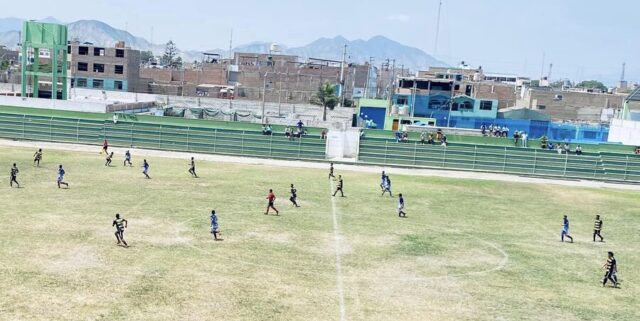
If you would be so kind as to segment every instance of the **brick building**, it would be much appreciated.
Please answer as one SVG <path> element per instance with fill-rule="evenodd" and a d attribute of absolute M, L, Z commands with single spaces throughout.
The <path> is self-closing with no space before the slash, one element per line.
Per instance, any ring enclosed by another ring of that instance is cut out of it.
<path fill-rule="evenodd" d="M 124 42 L 119 42 L 113 47 L 106 47 L 85 43 L 73 42 L 68 45 L 69 57 L 70 57 L 69 72 L 72 87 L 134 92 L 138 91 L 140 67 L 140 51 L 125 47 Z"/>

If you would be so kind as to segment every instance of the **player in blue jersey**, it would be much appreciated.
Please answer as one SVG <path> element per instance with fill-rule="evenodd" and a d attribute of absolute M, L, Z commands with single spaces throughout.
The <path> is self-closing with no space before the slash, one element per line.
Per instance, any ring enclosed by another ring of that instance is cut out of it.
<path fill-rule="evenodd" d="M 563 226 L 561 234 L 561 242 L 564 242 L 565 237 L 566 237 L 571 241 L 569 242 L 573 243 L 573 239 L 571 235 L 570 237 L 569 230 L 569 221 L 567 215 L 564 215 L 563 220 Z"/>
<path fill-rule="evenodd" d="M 149 164 L 146 159 L 144 159 L 142 169 L 143 167 L 143 173 L 147 179 L 151 179 L 149 175 L 148 174 L 149 168 Z"/>
<path fill-rule="evenodd" d="M 66 173 L 63 167 L 63 165 L 59 165 L 58 173 L 57 184 L 58 188 L 61 188 L 62 184 L 63 185 L 68 188 L 69 186 L 69 184 L 65 182 L 64 181 L 64 176 Z"/>

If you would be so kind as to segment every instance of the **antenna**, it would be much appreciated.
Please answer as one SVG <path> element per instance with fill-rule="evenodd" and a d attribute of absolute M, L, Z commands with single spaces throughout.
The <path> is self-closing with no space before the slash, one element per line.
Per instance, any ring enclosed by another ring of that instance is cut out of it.
<path fill-rule="evenodd" d="M 543 51 L 542 60 L 541 73 L 540 78 L 541 80 L 544 76 L 544 72 L 545 64 L 546 53 L 544 52 Z"/>
<path fill-rule="evenodd" d="M 550 63 L 549 68 L 549 70 L 547 76 L 547 80 L 550 80 L 551 78 L 553 66 L 553 63 Z"/>
<path fill-rule="evenodd" d="M 625 76 L 626 62 L 623 62 L 622 67 L 622 71 L 620 80 L 622 83 L 625 79 Z"/>
<path fill-rule="evenodd" d="M 232 27 L 230 34 L 229 51 L 229 59 L 232 59 L 233 55 L 232 56 L 233 40 L 233 29 Z"/>
<path fill-rule="evenodd" d="M 437 54 L 438 45 L 440 26 L 441 11 L 442 5 L 442 0 L 439 0 L 438 12 L 437 17 L 437 21 L 436 30 L 434 47 L 433 54 L 434 58 Z"/>

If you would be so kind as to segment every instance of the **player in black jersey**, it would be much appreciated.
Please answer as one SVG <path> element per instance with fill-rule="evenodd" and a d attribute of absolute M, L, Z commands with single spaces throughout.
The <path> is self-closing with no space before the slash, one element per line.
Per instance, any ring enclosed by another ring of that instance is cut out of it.
<path fill-rule="evenodd" d="M 123 237 L 124 229 L 128 227 L 128 223 L 126 219 L 120 217 L 120 214 L 116 214 L 115 220 L 113 221 L 112 226 L 116 227 L 115 237 L 116 236 L 118 245 L 122 243 L 123 243 L 125 247 L 128 247 L 128 245 L 126 241 L 125 241 Z"/>
<path fill-rule="evenodd" d="M 600 215 L 596 215 L 594 226 L 593 238 L 593 242 L 597 241 L 596 240 L 596 236 L 598 236 L 600 238 L 600 242 L 604 242 L 604 239 L 602 235 L 601 236 L 602 225 L 603 227 L 603 222 L 600 218 Z"/>
<path fill-rule="evenodd" d="M 10 176 L 10 187 L 13 187 L 13 183 L 16 183 L 18 188 L 20 188 L 20 185 L 17 180 L 17 175 L 19 172 L 16 163 L 14 163 L 12 169 L 11 167 Z"/>
<path fill-rule="evenodd" d="M 191 159 L 190 164 L 189 162 L 190 167 L 188 171 L 194 178 L 198 178 L 197 174 L 196 173 L 195 166 L 195 162 L 194 157 L 191 157 Z"/>
<path fill-rule="evenodd" d="M 131 167 L 132 167 L 131 156 L 131 154 L 129 150 L 128 149 L 125 153 L 125 158 L 123 164 L 123 166 L 126 166 L 127 164 Z"/>
<path fill-rule="evenodd" d="M 294 184 L 291 184 L 291 191 L 290 189 L 291 195 L 290 200 L 295 207 L 300 207 L 297 202 L 297 190 L 294 186 Z"/>
<path fill-rule="evenodd" d="M 339 175 L 338 178 L 338 182 L 336 190 L 332 196 L 334 196 L 334 198 L 339 191 L 341 193 L 341 197 L 344 197 L 343 188 L 343 180 L 341 175 Z"/>
<path fill-rule="evenodd" d="M 106 160 L 105 166 L 110 167 L 111 165 L 114 154 L 114 152 L 111 152 L 111 153 L 107 155 Z"/>
<path fill-rule="evenodd" d="M 33 160 L 34 166 L 35 166 L 39 167 L 40 163 L 40 162 L 42 159 L 42 149 L 37 149 L 39 150 L 35 152 L 34 157 L 34 162 Z"/>
<path fill-rule="evenodd" d="M 330 163 L 329 175 L 328 176 L 329 179 L 334 178 L 335 180 L 334 171 L 334 164 L 332 163 Z"/>

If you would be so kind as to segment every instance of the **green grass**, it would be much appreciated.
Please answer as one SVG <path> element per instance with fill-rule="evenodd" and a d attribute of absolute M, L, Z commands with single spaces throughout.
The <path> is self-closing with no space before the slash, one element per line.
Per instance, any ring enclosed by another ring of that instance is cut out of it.
<path fill-rule="evenodd" d="M 33 150 L 0 147 L 0 163 L 7 172 L 11 163 L 17 162 L 21 170 L 19 179 L 24 189 L 0 188 L 0 320 L 339 320 L 339 302 L 336 284 L 336 234 L 339 241 L 346 319 L 356 320 L 638 320 L 640 263 L 637 204 L 637 192 L 427 177 L 392 175 L 395 191 L 406 195 L 408 219 L 399 219 L 395 212 L 395 199 L 380 196 L 378 174 L 343 172 L 346 198 L 329 198 L 330 184 L 324 170 L 198 162 L 199 180 L 188 177 L 186 160 L 150 158 L 152 180 L 144 180 L 139 168 L 141 157 L 134 154 L 135 168 L 124 168 L 117 157 L 112 168 L 105 168 L 103 156 L 93 153 L 46 151 L 41 169 L 30 166 Z M 622 289 L 601 288 L 602 267 L 608 250 L 617 252 Z M 126 236 L 131 248 L 116 247 L 111 222 L 116 211 L 130 221 Z M 208 232 L 208 212 L 214 207 L 218 212 L 225 242 L 213 242 Z M 570 216 L 575 244 L 558 243 L 562 213 Z M 267 189 L 274 188 L 281 217 L 263 215 Z M 605 243 L 590 242 L 594 214 L 603 214 Z M 70 190 L 60 190 L 55 187 L 56 164 L 65 164 Z M 302 208 L 294 210 L 287 201 L 288 184 L 296 183 Z M 334 235 L 334 204 L 338 230 Z"/>

